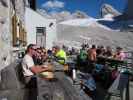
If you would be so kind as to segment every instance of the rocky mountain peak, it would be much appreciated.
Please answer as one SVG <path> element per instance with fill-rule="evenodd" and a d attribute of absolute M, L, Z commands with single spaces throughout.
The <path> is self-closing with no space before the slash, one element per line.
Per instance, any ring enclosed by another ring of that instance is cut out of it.
<path fill-rule="evenodd" d="M 89 18 L 89 17 L 86 13 L 79 10 L 76 11 L 76 12 L 72 14 L 74 18 Z"/>
<path fill-rule="evenodd" d="M 115 17 L 120 15 L 121 13 L 111 6 L 112 5 L 107 4 L 103 4 L 101 10 L 101 16 L 103 17 L 108 14 L 110 14 L 114 16 Z"/>

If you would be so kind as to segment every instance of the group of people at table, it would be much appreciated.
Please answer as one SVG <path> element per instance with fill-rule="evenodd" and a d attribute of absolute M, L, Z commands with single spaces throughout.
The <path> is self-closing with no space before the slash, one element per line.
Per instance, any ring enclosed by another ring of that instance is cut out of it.
<path fill-rule="evenodd" d="M 46 51 L 46 49 L 44 48 L 40 48 L 40 47 L 38 48 L 35 44 L 31 44 L 27 46 L 26 54 L 25 55 L 22 62 L 23 73 L 25 77 L 26 82 L 28 82 L 34 74 L 35 74 L 46 71 L 51 71 L 52 69 L 50 65 L 51 64 L 46 65 L 44 64 L 48 59 L 49 56 L 53 55 L 58 59 L 59 63 L 64 64 L 66 59 L 67 59 L 67 52 L 66 54 L 65 50 L 61 49 L 60 48 L 59 46 L 55 46 L 50 50 Z M 122 61 L 124 60 L 126 56 L 122 48 L 118 47 L 116 48 L 116 52 L 113 53 L 111 47 L 108 46 L 105 50 L 105 48 L 103 48 L 103 46 L 95 48 L 97 47 L 94 45 L 92 45 L 92 47 L 87 49 L 83 46 L 81 50 L 80 48 L 79 59 L 81 63 L 85 61 L 89 62 L 91 64 L 96 62 L 98 57 L 102 57 L 109 58 L 117 60 Z"/>
<path fill-rule="evenodd" d="M 26 54 L 25 55 L 22 61 L 22 65 L 23 73 L 25 78 L 25 82 L 27 83 L 32 79 L 32 75 L 33 77 L 35 73 L 36 74 L 47 71 L 52 71 L 52 67 L 50 63 L 46 64 L 43 64 L 48 61 L 48 57 L 50 57 L 47 55 L 53 55 L 58 59 L 59 57 L 59 62 L 63 64 L 66 58 L 66 53 L 57 46 L 53 47 L 51 51 L 46 51 L 46 49 L 42 48 L 39 47 L 39 49 L 35 44 L 31 44 L 27 46 Z M 63 61 L 62 59 L 63 57 Z"/>

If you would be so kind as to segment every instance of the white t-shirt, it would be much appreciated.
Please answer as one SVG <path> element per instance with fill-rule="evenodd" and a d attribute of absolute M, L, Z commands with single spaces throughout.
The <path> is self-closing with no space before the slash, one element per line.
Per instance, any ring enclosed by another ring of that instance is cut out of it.
<path fill-rule="evenodd" d="M 32 57 L 30 55 L 26 54 L 23 59 L 22 64 L 23 72 L 24 76 L 32 76 L 33 74 L 30 69 L 30 68 L 34 66 L 34 62 Z"/>

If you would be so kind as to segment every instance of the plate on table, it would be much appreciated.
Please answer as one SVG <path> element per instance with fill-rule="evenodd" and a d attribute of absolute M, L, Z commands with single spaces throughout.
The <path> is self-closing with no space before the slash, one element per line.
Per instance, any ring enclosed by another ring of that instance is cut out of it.
<path fill-rule="evenodd" d="M 51 80 L 49 79 L 54 79 L 54 74 L 55 73 L 51 72 L 45 71 L 47 72 L 41 72 L 39 75 L 41 78 Z"/>

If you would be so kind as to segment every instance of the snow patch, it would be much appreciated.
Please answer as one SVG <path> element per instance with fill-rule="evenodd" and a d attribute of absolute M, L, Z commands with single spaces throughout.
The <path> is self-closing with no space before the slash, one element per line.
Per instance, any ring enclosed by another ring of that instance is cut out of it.
<path fill-rule="evenodd" d="M 91 26 L 92 27 L 99 27 L 103 28 L 107 30 L 113 31 L 113 30 L 101 24 L 100 25 L 97 21 L 100 19 L 91 18 L 87 18 L 85 19 L 73 19 L 61 22 L 59 24 L 63 25 L 76 26 L 87 27 Z"/>

